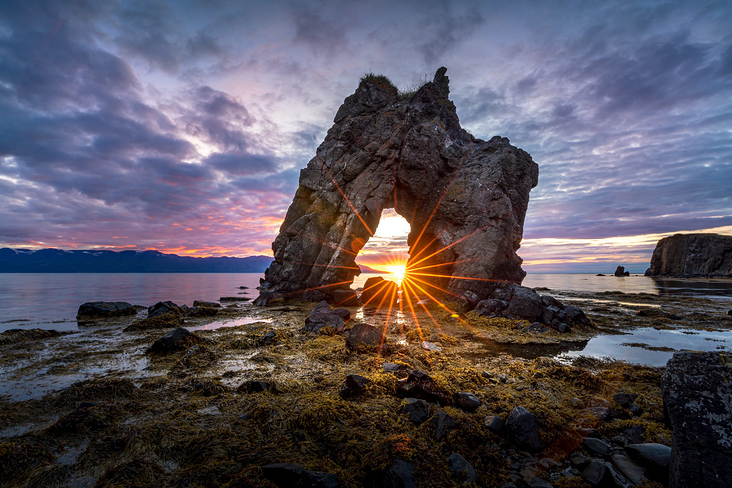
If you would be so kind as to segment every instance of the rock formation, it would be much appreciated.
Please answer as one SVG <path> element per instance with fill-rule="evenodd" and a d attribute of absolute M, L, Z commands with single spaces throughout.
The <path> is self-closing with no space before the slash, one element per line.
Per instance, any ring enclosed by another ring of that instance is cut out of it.
<path fill-rule="evenodd" d="M 715 234 L 678 234 L 659 240 L 653 253 L 651 260 L 650 267 L 644 275 L 648 276 L 732 276 L 732 236 L 726 236 Z"/>
<path fill-rule="evenodd" d="M 730 379 L 732 368 L 732 356 L 725 352 L 677 352 L 669 361 L 662 379 L 662 387 L 664 406 L 669 418 L 673 432 L 670 462 L 670 488 L 701 486 L 708 488 L 727 487 L 732 483 L 732 386 Z"/>
<path fill-rule="evenodd" d="M 520 244 L 530 191 L 537 183 L 538 167 L 527 153 L 509 144 L 508 139 L 497 136 L 486 142 L 475 138 L 460 127 L 454 104 L 450 100 L 446 68 L 440 68 L 433 79 L 407 99 L 384 76 L 365 76 L 354 94 L 345 99 L 316 155 L 301 172 L 298 189 L 273 246 L 275 260 L 266 272 L 258 304 L 265 304 L 271 296 L 297 297 L 308 300 L 332 300 L 335 290 L 348 288 L 359 271 L 354 259 L 376 230 L 383 209 L 393 208 L 411 224 L 411 231 L 408 238 L 411 272 L 442 276 L 415 276 L 430 283 L 430 293 L 436 293 L 440 287 L 457 296 L 471 290 L 479 298 L 488 298 L 498 282 L 520 283 L 525 275 L 516 252 Z"/>

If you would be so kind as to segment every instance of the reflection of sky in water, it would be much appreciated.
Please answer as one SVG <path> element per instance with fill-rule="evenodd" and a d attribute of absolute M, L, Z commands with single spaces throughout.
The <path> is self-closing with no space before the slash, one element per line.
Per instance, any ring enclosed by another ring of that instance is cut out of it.
<path fill-rule="evenodd" d="M 641 328 L 628 335 L 604 335 L 593 337 L 582 351 L 574 351 L 563 354 L 559 357 L 575 357 L 580 356 L 609 357 L 638 364 L 645 364 L 655 366 L 665 366 L 666 362 L 672 357 L 673 352 L 653 351 L 639 347 L 623 346 L 622 343 L 643 343 L 653 347 L 668 347 L 678 351 L 683 349 L 705 351 L 724 350 L 728 351 L 732 342 L 732 331 L 724 332 L 692 331 L 696 334 L 685 334 L 680 330 L 658 330 L 651 328 Z"/>

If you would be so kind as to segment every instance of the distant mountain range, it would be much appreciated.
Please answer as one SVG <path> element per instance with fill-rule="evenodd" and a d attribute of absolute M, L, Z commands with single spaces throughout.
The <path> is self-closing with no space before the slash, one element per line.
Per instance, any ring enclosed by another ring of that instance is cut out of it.
<path fill-rule="evenodd" d="M 272 262 L 272 258 L 267 256 L 252 256 L 243 258 L 229 257 L 214 257 L 200 258 L 167 254 L 156 251 L 119 251 L 97 250 L 63 250 L 50 248 L 38 250 L 0 248 L 0 273 L 263 273 Z M 359 265 L 363 273 L 382 273 L 364 265 Z"/>
<path fill-rule="evenodd" d="M 273 260 L 269 256 L 252 256 L 243 258 L 229 257 L 214 257 L 200 258 L 167 254 L 156 251 L 118 251 L 41 249 L 37 250 L 1 248 L 0 253 L 0 273 L 184 273 L 263 273 Z"/>

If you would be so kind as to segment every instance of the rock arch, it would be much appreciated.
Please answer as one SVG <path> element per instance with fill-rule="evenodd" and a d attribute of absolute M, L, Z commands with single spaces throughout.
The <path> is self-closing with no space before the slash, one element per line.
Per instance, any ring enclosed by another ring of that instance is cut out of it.
<path fill-rule="evenodd" d="M 370 76 L 362 80 L 356 92 L 347 98 L 339 109 L 323 143 L 300 175 L 299 187 L 272 247 L 275 259 L 266 272 L 261 289 L 262 296 L 284 295 L 309 300 L 331 299 L 335 290 L 348 288 L 359 271 L 354 258 L 376 229 L 383 209 L 393 208 L 410 223 L 408 267 L 421 268 L 421 279 L 429 283 L 433 294 L 441 289 L 459 296 L 469 289 L 480 298 L 490 296 L 498 281 L 520 283 L 525 275 L 516 252 L 520 244 L 530 191 L 538 182 L 538 167 L 528 153 L 509 144 L 508 139 L 497 136 L 488 141 L 478 140 L 461 128 L 454 104 L 449 99 L 449 82 L 445 68 L 440 68 L 434 78 L 409 98 L 403 97 L 385 77 Z"/>

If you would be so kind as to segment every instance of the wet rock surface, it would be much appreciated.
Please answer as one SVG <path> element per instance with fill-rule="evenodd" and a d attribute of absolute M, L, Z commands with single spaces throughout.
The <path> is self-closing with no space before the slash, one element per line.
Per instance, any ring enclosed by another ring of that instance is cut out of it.
<path fill-rule="evenodd" d="M 97 319 L 133 315 L 137 315 L 137 309 L 132 304 L 125 302 L 88 302 L 81 305 L 78 310 L 77 317 L 77 321 L 82 322 L 92 322 Z"/>
<path fill-rule="evenodd" d="M 672 449 L 670 457 L 670 486 L 674 488 L 687 486 L 722 487 L 732 483 L 732 354 L 725 352 L 678 352 L 668 363 L 662 381 L 663 399 L 673 431 Z"/>
<path fill-rule="evenodd" d="M 480 298 L 487 298 L 495 279 L 519 283 L 524 277 L 516 251 L 519 247 L 530 190 L 538 183 L 538 167 L 527 153 L 510 145 L 509 140 L 497 136 L 488 141 L 477 140 L 460 127 L 454 104 L 449 99 L 449 83 L 445 68 L 440 68 L 432 79 L 408 99 L 400 98 L 395 87 L 384 77 L 365 77 L 354 94 L 344 101 L 326 138 L 301 174 L 299 187 L 273 246 L 275 260 L 266 272 L 262 291 L 303 298 L 314 301 L 333 296 L 334 290 L 345 289 L 359 271 L 354 259 L 376 229 L 383 208 L 393 208 L 410 222 L 410 264 L 416 266 L 437 266 L 442 275 L 479 279 L 427 278 L 452 293 L 461 294 L 469 289 Z M 446 252 L 436 252 L 448 245 Z"/>

